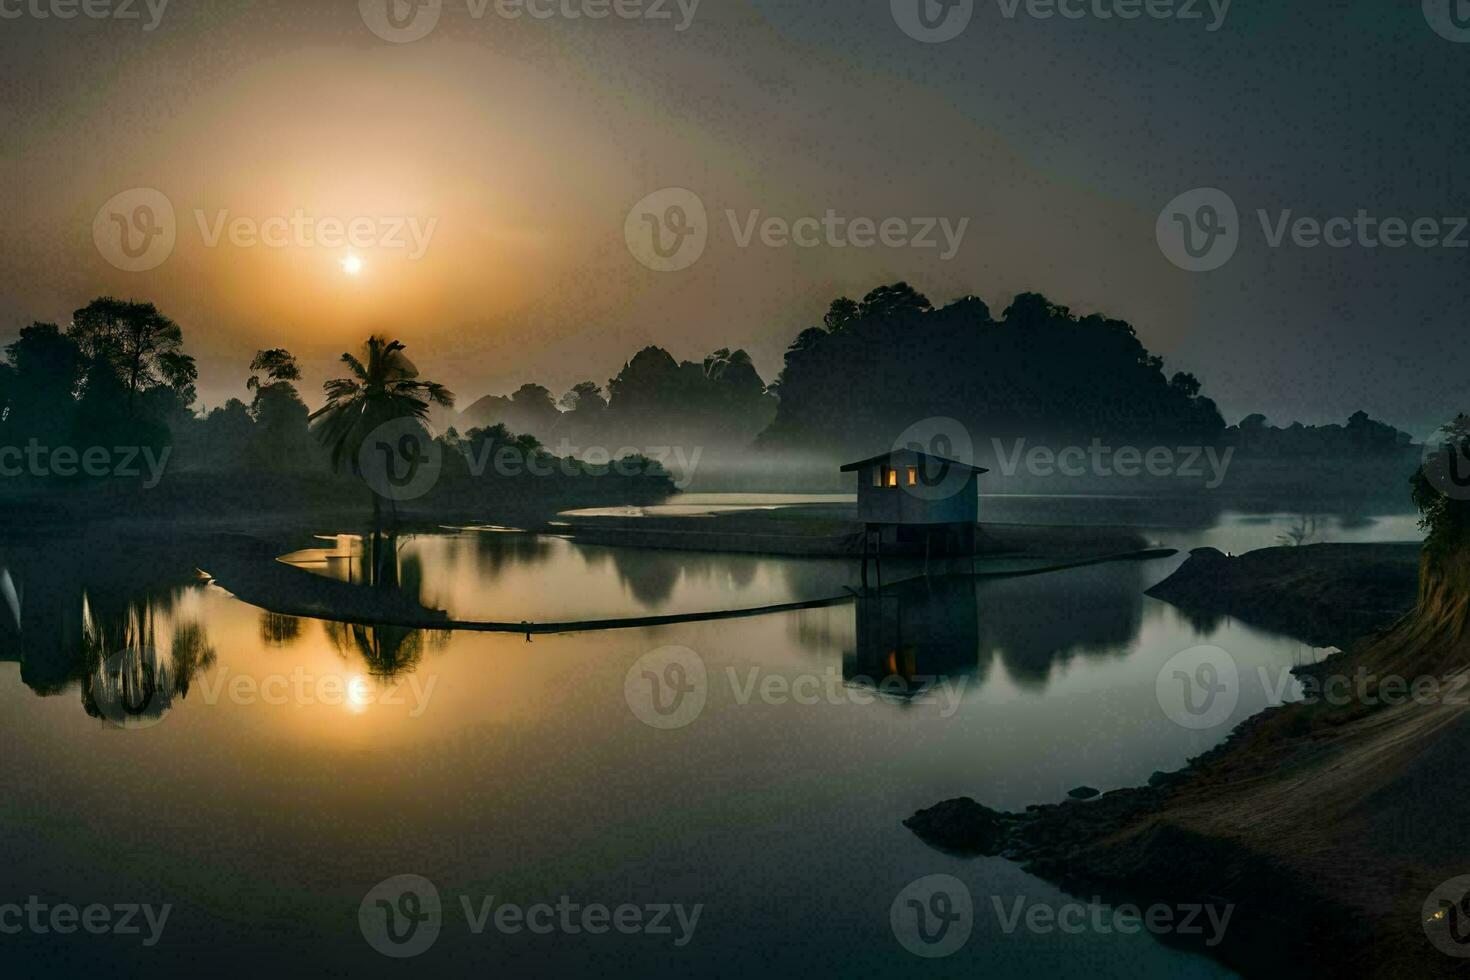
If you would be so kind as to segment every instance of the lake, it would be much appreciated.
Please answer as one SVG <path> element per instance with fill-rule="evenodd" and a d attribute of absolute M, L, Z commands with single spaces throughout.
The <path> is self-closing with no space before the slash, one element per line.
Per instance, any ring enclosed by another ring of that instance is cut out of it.
<path fill-rule="evenodd" d="M 13 976 L 101 968 L 109 975 L 268 975 L 383 976 L 463 970 L 561 976 L 782 975 L 1228 977 L 1214 961 L 1139 933 L 1008 929 L 1000 908 L 1079 901 L 1001 859 L 962 859 L 927 848 L 900 824 L 913 810 L 962 794 L 1003 810 L 1056 801 L 1081 784 L 1107 791 L 1183 765 L 1263 706 L 1296 693 L 1286 669 L 1325 652 L 1225 619 L 1201 623 L 1141 594 L 1184 559 L 1108 564 L 1019 578 L 920 582 L 821 608 L 675 626 L 531 636 L 358 627 L 270 615 L 197 578 L 187 547 L 76 539 L 0 550 L 0 709 L 7 793 L 0 829 L 8 862 L 0 902 L 172 906 L 160 937 L 89 933 L 0 935 Z M 400 540 L 395 585 L 455 613 L 516 621 L 734 608 L 842 591 L 856 571 L 843 562 L 593 548 L 555 537 L 463 530 Z M 890 907 L 913 880 L 953 874 L 974 898 L 973 930 L 961 949 L 942 960 L 910 954 L 890 925 Z M 1204 644 L 1224 649 L 1240 671 L 1237 702 L 1205 728 L 1178 723 L 1161 694 L 1174 655 Z M 436 936 L 411 960 L 381 955 L 364 929 L 382 895 L 407 919 L 401 885 L 373 890 L 399 874 L 427 878 L 443 903 Z M 1147 533 L 1174 548 L 1206 544 L 1237 551 L 1275 542 L 1298 518 L 1225 512 L 1198 527 L 1166 524 Z M 590 934 L 575 914 L 548 932 L 496 929 L 486 909 L 560 904 L 625 914 L 651 928 Z M 1411 517 L 1357 517 L 1322 521 L 1318 540 L 1407 540 L 1417 536 Z M 291 559 L 320 574 L 351 580 L 363 572 L 350 537 L 307 542 Z M 145 667 L 143 687 L 114 684 L 95 663 Z M 767 500 L 749 497 L 682 506 L 767 506 Z M 659 683 L 691 692 L 671 710 Z M 1021 519 L 1040 502 L 1010 503 Z"/>

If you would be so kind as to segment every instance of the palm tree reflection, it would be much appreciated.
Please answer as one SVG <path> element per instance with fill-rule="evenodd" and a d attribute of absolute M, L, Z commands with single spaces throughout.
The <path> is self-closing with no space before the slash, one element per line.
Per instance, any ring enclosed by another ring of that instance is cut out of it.
<path fill-rule="evenodd" d="M 450 634 L 440 631 L 429 631 L 389 625 L 371 625 L 323 621 L 325 632 L 336 648 L 345 657 L 360 656 L 367 665 L 370 676 L 389 678 L 416 670 L 427 648 L 444 646 Z"/>
<path fill-rule="evenodd" d="M 82 602 L 82 623 L 80 655 L 86 673 L 80 691 L 86 714 L 126 727 L 147 725 L 161 719 L 178 699 L 186 698 L 193 679 L 214 665 L 216 655 L 201 624 L 192 621 L 166 622 L 160 630 L 158 606 L 148 601 L 129 602 L 119 615 L 107 616 L 98 613 L 85 593 Z M 159 635 L 172 629 L 167 657 L 159 649 Z"/>

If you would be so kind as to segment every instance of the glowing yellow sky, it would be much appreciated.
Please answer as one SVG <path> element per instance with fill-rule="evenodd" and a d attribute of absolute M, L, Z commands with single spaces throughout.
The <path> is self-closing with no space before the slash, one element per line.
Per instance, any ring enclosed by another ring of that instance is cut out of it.
<path fill-rule="evenodd" d="M 952 104 L 951 94 L 860 66 L 854 57 L 783 36 L 741 2 L 708 3 L 687 34 L 645 24 L 469 23 L 462 16 L 416 44 L 388 44 L 370 34 L 348 4 L 281 9 L 225 3 L 206 11 L 179 8 L 150 36 L 103 26 L 26 25 L 39 44 L 6 78 L 17 99 L 1 120 L 19 137 L 4 149 L 9 185 L 28 189 L 15 203 L 17 252 L 0 267 L 0 338 L 30 319 L 58 319 L 103 292 L 152 300 L 185 327 L 187 346 L 199 359 L 204 404 L 243 394 L 244 368 L 255 348 L 286 345 L 302 358 L 309 402 L 338 354 L 375 328 L 400 335 L 423 370 L 458 390 L 462 402 L 533 379 L 560 390 L 585 377 L 605 382 L 637 348 L 656 343 L 691 359 L 723 346 L 746 346 L 769 381 L 790 338 L 820 317 L 831 297 L 906 278 L 938 302 L 976 291 L 997 309 L 1018 290 L 1040 287 L 1064 302 L 1130 317 L 1164 350 L 1187 311 L 1187 277 L 1161 263 L 1152 241 L 1153 215 L 1053 178 L 1044 161 L 1026 160 Z M 818 216 L 830 208 L 852 217 L 937 216 L 972 219 L 962 252 L 948 263 L 923 250 L 738 247 L 725 215 Z M 261 221 L 302 210 L 316 217 L 414 218 L 434 230 L 421 259 L 402 249 L 206 244 L 221 216 Z M 669 185 L 696 189 L 710 210 L 710 244 L 699 264 L 679 273 L 655 273 L 634 262 L 623 242 L 623 222 L 634 201 Z M 174 204 L 179 235 L 174 251 L 158 269 L 134 274 L 111 267 L 91 243 L 92 218 L 107 198 L 130 187 L 156 187 Z M 365 263 L 361 276 L 343 275 L 341 262 L 350 250 Z M 43 57 L 64 44 L 74 76 Z"/>

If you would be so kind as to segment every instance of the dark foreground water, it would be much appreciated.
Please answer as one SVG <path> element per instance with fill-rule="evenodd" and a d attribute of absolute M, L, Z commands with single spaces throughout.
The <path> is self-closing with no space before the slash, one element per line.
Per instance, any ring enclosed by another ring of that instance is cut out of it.
<path fill-rule="evenodd" d="M 1115 920 L 1002 860 L 949 857 L 920 843 L 899 822 L 915 809 L 960 794 L 1007 810 L 1057 800 L 1082 783 L 1107 791 L 1180 766 L 1271 700 L 1295 694 L 1283 669 L 1322 652 L 1227 621 L 1193 622 L 1141 593 L 1179 560 L 1116 564 L 1016 579 L 932 583 L 818 610 L 670 627 L 534 637 L 361 628 L 268 615 L 192 578 L 188 556 L 89 540 L 0 551 L 0 764 L 6 796 L 0 808 L 0 951 L 7 974 L 116 976 L 665 975 L 1212 977 L 1229 973 L 1170 937 L 1113 928 Z M 566 542 L 490 533 L 402 543 L 394 586 L 517 620 L 569 608 L 644 614 L 741 589 L 765 597 L 828 589 L 846 570 L 780 560 L 584 550 Z M 1225 650 L 1240 672 L 1233 703 L 1207 718 L 1181 714 L 1168 692 L 1179 653 L 1204 644 Z M 955 877 L 974 911 L 908 900 L 910 883 L 938 873 Z M 1277 531 L 1247 518 L 1177 534 L 1225 546 Z M 1323 533 L 1328 539 L 1403 539 L 1413 526 L 1394 518 Z M 952 933 L 936 941 L 938 917 L 918 923 L 916 910 L 953 915 Z"/>

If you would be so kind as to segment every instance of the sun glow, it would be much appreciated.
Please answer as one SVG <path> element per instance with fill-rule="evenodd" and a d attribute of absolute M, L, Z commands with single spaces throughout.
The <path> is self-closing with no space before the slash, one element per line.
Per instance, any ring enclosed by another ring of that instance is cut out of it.
<path fill-rule="evenodd" d="M 359 714 L 365 711 L 373 702 L 373 695 L 367 679 L 360 675 L 355 674 L 346 679 L 346 705 L 349 711 L 355 714 Z"/>
<path fill-rule="evenodd" d="M 350 254 L 341 260 L 341 266 L 343 270 L 347 275 L 355 277 L 361 274 L 364 266 L 361 258 Z"/>

